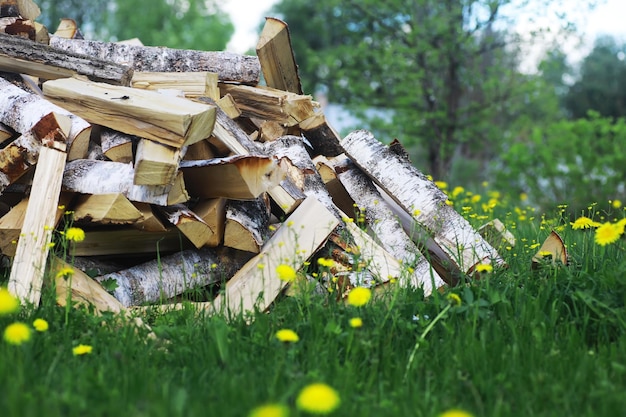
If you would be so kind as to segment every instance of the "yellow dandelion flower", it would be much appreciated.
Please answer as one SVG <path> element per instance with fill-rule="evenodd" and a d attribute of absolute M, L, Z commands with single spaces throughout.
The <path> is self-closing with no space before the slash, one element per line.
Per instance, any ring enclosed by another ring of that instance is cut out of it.
<path fill-rule="evenodd" d="M 334 260 L 330 259 L 323 258 L 319 258 L 318 261 L 318 265 L 323 266 L 321 267 L 326 267 L 330 268 L 334 266 L 335 265 Z"/>
<path fill-rule="evenodd" d="M 613 208 L 618 209 L 622 206 L 622 202 L 620 200 L 616 199 L 617 200 L 613 200 L 611 204 Z"/>
<path fill-rule="evenodd" d="M 447 189 L 448 185 L 446 182 L 442 181 L 435 181 L 435 185 L 442 190 L 443 190 Z"/>
<path fill-rule="evenodd" d="M 552 257 L 553 255 L 553 253 L 549 251 L 540 251 L 539 254 L 542 258 Z"/>
<path fill-rule="evenodd" d="M 527 193 L 521 192 L 523 193 L 520 193 L 519 198 L 521 201 L 525 201 L 529 198 L 528 197 Z"/>
<path fill-rule="evenodd" d="M 296 406 L 301 410 L 314 414 L 329 414 L 339 407 L 341 401 L 338 392 L 328 385 L 323 383 L 313 383 L 303 388 L 298 395 L 296 399 Z"/>
<path fill-rule="evenodd" d="M 4 335 L 4 340 L 8 343 L 14 345 L 20 345 L 30 340 L 31 334 L 31 328 L 24 323 L 20 322 L 16 322 L 9 325 L 5 328 Z"/>
<path fill-rule="evenodd" d="M 351 290 L 348 295 L 347 300 L 349 304 L 358 307 L 362 306 L 368 303 L 371 297 L 371 290 L 367 288 L 363 287 L 356 287 Z"/>
<path fill-rule="evenodd" d="M 570 222 L 571 225 L 573 230 L 585 229 L 595 227 L 599 227 L 600 223 L 596 222 L 589 218 L 585 216 L 581 216 L 574 221 L 576 222 Z"/>
<path fill-rule="evenodd" d="M 38 318 L 34 320 L 33 325 L 36 331 L 40 332 L 44 332 L 48 330 L 49 329 L 49 325 L 47 321 L 43 319 L 39 318 Z"/>
<path fill-rule="evenodd" d="M 353 328 L 358 328 L 362 327 L 363 323 L 362 319 L 359 317 L 354 317 L 349 320 L 349 325 Z"/>
<path fill-rule="evenodd" d="M 56 278 L 66 278 L 66 279 L 70 277 L 74 274 L 74 272 L 73 268 L 69 267 L 62 267 L 56 274 Z"/>
<path fill-rule="evenodd" d="M 454 204 L 455 203 L 451 200 L 447 199 L 445 202 L 445 204 L 449 206 L 453 206 Z"/>
<path fill-rule="evenodd" d="M 475 270 L 477 272 L 482 273 L 484 272 L 489 273 L 493 271 L 493 266 L 490 264 L 485 264 L 481 263 L 481 264 L 476 265 Z"/>
<path fill-rule="evenodd" d="M 19 308 L 20 304 L 18 299 L 11 294 L 6 288 L 0 286 L 0 316 L 10 314 L 16 312 Z"/>
<path fill-rule="evenodd" d="M 457 197 L 465 191 L 465 189 L 461 186 L 456 186 L 452 191 L 451 195 L 453 199 Z"/>
<path fill-rule="evenodd" d="M 451 304 L 459 306 L 462 302 L 460 296 L 454 293 L 451 293 L 447 295 L 447 298 L 448 300 Z"/>
<path fill-rule="evenodd" d="M 480 202 L 481 198 L 482 198 L 481 195 L 477 194 L 473 195 L 470 200 L 471 202 L 471 203 L 475 204 L 479 202 Z"/>
<path fill-rule="evenodd" d="M 598 245 L 603 246 L 613 243 L 619 239 L 620 235 L 618 226 L 614 224 L 608 222 L 601 225 L 597 230 L 596 228 L 595 237 L 595 241 Z"/>
<path fill-rule="evenodd" d="M 275 335 L 275 336 L 279 341 L 284 342 L 289 342 L 294 343 L 299 341 L 299 337 L 295 331 L 288 329 L 282 329 L 278 331 L 277 331 Z"/>
<path fill-rule="evenodd" d="M 65 205 L 59 205 L 58 208 L 60 210 L 65 210 Z"/>
<path fill-rule="evenodd" d="M 73 348 L 72 351 L 74 356 L 84 355 L 92 353 L 93 348 L 89 345 L 79 344 L 79 345 Z"/>
<path fill-rule="evenodd" d="M 259 270 L 263 270 L 265 268 L 265 264 L 261 263 L 259 263 L 258 265 L 257 263 L 257 267 Z"/>
<path fill-rule="evenodd" d="M 270 231 L 273 231 L 277 230 L 276 226 L 272 224 L 273 225 L 269 225 L 269 227 L 268 227 Z"/>
<path fill-rule="evenodd" d="M 287 227 L 292 227 L 294 225 L 294 221 L 293 220 L 289 220 L 287 223 Z"/>
<path fill-rule="evenodd" d="M 439 417 L 472 417 L 474 416 L 470 413 L 463 410 L 457 409 L 451 409 L 449 410 L 444 412 L 439 415 Z"/>
<path fill-rule="evenodd" d="M 417 209 L 413 210 L 413 216 L 416 217 L 420 215 L 421 214 L 421 210 Z"/>
<path fill-rule="evenodd" d="M 65 233 L 65 236 L 67 240 L 76 242 L 80 242 L 84 240 L 85 238 L 85 233 L 82 229 L 74 227 L 70 227 Z"/>
<path fill-rule="evenodd" d="M 282 264 L 277 267 L 276 268 L 276 272 L 280 280 L 288 282 L 294 281 L 296 277 L 296 272 L 294 268 L 290 266 L 285 264 Z"/>
<path fill-rule="evenodd" d="M 248 417 L 288 417 L 289 413 L 289 409 L 285 405 L 276 403 L 270 403 L 255 408 L 249 413 Z"/>
<path fill-rule="evenodd" d="M 622 218 L 624 219 L 619 220 L 616 224 L 617 229 L 620 234 L 623 234 L 626 226 L 626 218 Z"/>

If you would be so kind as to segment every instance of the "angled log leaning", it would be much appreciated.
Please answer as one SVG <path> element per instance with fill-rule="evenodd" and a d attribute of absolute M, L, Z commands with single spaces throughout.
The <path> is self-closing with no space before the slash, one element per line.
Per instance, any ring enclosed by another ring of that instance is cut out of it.
<path fill-rule="evenodd" d="M 131 165 L 115 162 L 80 159 L 67 163 L 63 178 L 63 186 L 65 190 L 86 194 L 111 194 L 120 193 L 132 201 L 148 203 L 165 206 L 184 202 L 190 199 L 185 189 L 182 173 L 178 174 L 172 184 L 166 185 L 137 185 L 133 184 L 134 171 Z"/>
<path fill-rule="evenodd" d="M 416 245 L 405 232 L 400 221 L 373 184 L 370 179 L 347 158 L 337 158 L 335 168 L 338 178 L 357 205 L 360 211 L 364 215 L 368 227 L 383 247 L 406 267 L 411 267 L 414 271 L 409 281 L 402 284 L 410 283 L 413 287 L 423 287 L 425 294 L 430 294 L 433 288 L 437 288 L 444 284 L 443 280 L 435 271 L 431 270 L 429 262 L 421 253 Z"/>
<path fill-rule="evenodd" d="M 278 229 L 263 247 L 262 251 L 248 262 L 227 282 L 224 295 L 220 295 L 212 302 L 197 306 L 215 311 L 225 309 L 235 315 L 241 313 L 252 310 L 256 307 L 262 311 L 268 308 L 284 287 L 286 283 L 280 280 L 275 269 L 282 264 L 288 264 L 296 270 L 325 242 L 330 234 L 339 223 L 334 214 L 327 209 L 313 197 L 307 197 L 289 217 L 287 223 Z"/>
<path fill-rule="evenodd" d="M 100 276 L 95 278 L 99 282 L 109 279 L 115 280 L 118 285 L 113 294 L 125 307 L 133 306 L 148 302 L 155 302 L 167 300 L 185 291 L 226 280 L 234 274 L 250 258 L 249 254 L 225 248 L 203 248 L 199 250 L 187 250 L 151 261 L 117 272 Z"/>
<path fill-rule="evenodd" d="M 133 69 L 127 66 L 104 60 L 57 49 L 44 44 L 14 36 L 5 35 L 0 33 L 0 70 L 9 72 L 22 73 L 49 80 L 54 79 L 70 77 L 77 75 L 82 75 L 92 80 L 117 85 L 129 86 L 133 73 Z"/>
<path fill-rule="evenodd" d="M 290 36 L 287 24 L 281 20 L 267 16 L 266 21 L 256 46 L 256 51 L 267 86 L 278 89 L 298 94 L 303 94 L 299 76 L 298 69 L 292 49 Z"/>
<path fill-rule="evenodd" d="M 130 65 L 135 71 L 158 72 L 195 72 L 202 71 L 219 73 L 219 81 L 254 85 L 258 84 L 260 77 L 260 66 L 257 57 L 225 52 L 212 52 L 141 46 L 104 42 L 68 39 L 51 36 L 50 45 L 60 49 L 112 61 L 121 64 Z"/>
<path fill-rule="evenodd" d="M 40 152 L 33 182 L 31 194 L 25 216 L 24 223 L 11 270 L 8 287 L 11 292 L 22 300 L 35 305 L 39 304 L 48 253 L 51 240 L 54 221 L 57 213 L 63 172 L 67 154 L 63 151 L 47 147 L 43 147 Z"/>
<path fill-rule="evenodd" d="M 208 198 L 223 197 L 234 199 L 255 199 L 262 193 L 276 187 L 284 177 L 284 171 L 278 167 L 275 160 L 267 156 L 253 155 L 236 155 L 230 157 L 196 161 L 184 161 L 180 162 L 180 168 L 183 173 L 189 194 L 196 197 Z"/>
<path fill-rule="evenodd" d="M 232 200 L 228 201 L 226 205 L 224 239 L 224 246 L 253 253 L 258 253 L 268 236 L 270 213 L 269 201 L 266 198 L 261 197 L 250 201 L 238 201 Z"/>
<path fill-rule="evenodd" d="M 397 202 L 417 223 L 431 234 L 434 240 L 455 263 L 460 270 L 466 272 L 475 265 L 482 262 L 502 263 L 502 260 L 494 248 L 490 245 L 452 208 L 445 203 L 448 197 L 405 159 L 392 152 L 383 144 L 376 140 L 370 132 L 360 130 L 351 133 L 340 143 L 350 158 L 356 164 Z"/>
<path fill-rule="evenodd" d="M 210 136 L 215 122 L 215 106 L 190 101 L 182 98 L 165 96 L 153 91 L 133 89 L 128 87 L 114 86 L 71 78 L 47 81 L 43 85 L 43 92 L 47 98 L 91 122 L 112 128 L 128 134 L 135 135 L 177 148 L 197 142 Z"/>

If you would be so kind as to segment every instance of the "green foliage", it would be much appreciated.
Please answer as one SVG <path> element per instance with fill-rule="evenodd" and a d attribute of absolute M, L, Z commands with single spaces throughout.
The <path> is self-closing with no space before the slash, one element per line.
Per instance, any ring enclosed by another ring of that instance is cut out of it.
<path fill-rule="evenodd" d="M 39 2 L 42 9 L 42 22 L 54 31 L 61 17 L 74 18 L 87 36 L 107 40 L 119 40 L 138 38 L 146 45 L 205 50 L 223 50 L 234 32 L 234 28 L 227 14 L 222 11 L 216 1 L 190 0 L 135 0 L 111 2 L 66 0 L 62 1 L 45 1 Z"/>
<path fill-rule="evenodd" d="M 624 119 L 614 120 L 600 117 L 597 113 L 590 113 L 589 118 L 572 121 L 558 121 L 544 126 L 537 126 L 518 138 L 508 146 L 494 170 L 497 188 L 519 193 L 527 193 L 531 203 L 538 205 L 543 211 L 555 204 L 567 204 L 571 212 L 579 215 L 592 202 L 598 204 L 598 210 L 609 210 L 609 200 L 626 200 L 626 180 L 623 169 L 626 164 L 626 151 L 623 146 L 626 140 L 626 123 Z"/>

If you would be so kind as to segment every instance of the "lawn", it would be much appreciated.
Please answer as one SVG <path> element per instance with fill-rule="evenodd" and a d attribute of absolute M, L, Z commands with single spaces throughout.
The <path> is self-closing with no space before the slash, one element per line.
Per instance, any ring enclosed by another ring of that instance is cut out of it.
<path fill-rule="evenodd" d="M 46 288 L 39 308 L 24 306 L 13 312 L 5 293 L 0 298 L 0 329 L 5 335 L 0 344 L 0 415 L 7 416 L 306 416 L 317 410 L 339 416 L 609 416 L 622 415 L 626 409 L 626 283 L 623 229 L 618 226 L 624 212 L 616 201 L 613 213 L 595 213 L 593 204 L 585 215 L 598 223 L 583 229 L 573 226 L 566 206 L 556 207 L 554 213 L 538 214 L 518 199 L 508 200 L 486 189 L 479 195 L 457 189 L 449 192 L 455 207 L 476 227 L 497 216 L 517 237 L 517 244 L 499 249 L 508 266 L 483 273 L 480 280 L 471 280 L 425 298 L 421 290 L 390 284 L 373 295 L 350 303 L 336 298 L 336 293 L 320 294 L 306 287 L 292 295 L 282 295 L 268 311 L 236 316 L 226 314 L 210 316 L 190 308 L 166 313 L 147 311 L 142 316 L 158 337 L 148 338 L 148 331 L 112 315 L 96 317 L 86 310 L 57 307 L 52 289 Z M 558 231 L 569 249 L 569 266 L 531 268 L 531 259 L 552 228 Z M 596 241 L 601 225 L 609 222 L 617 236 L 614 242 Z M 25 323 L 24 328 L 11 327 L 16 322 Z"/>

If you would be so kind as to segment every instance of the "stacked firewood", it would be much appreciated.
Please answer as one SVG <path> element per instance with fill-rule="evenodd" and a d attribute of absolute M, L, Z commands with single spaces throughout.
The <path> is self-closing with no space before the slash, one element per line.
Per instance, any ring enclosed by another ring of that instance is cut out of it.
<path fill-rule="evenodd" d="M 60 303 L 71 289 L 73 299 L 93 304 L 98 308 L 118 311 L 131 306 L 179 299 L 180 294 L 195 288 L 218 288 L 217 296 L 195 305 L 210 309 L 228 308 L 235 311 L 267 308 L 288 283 L 279 276 L 283 264 L 325 288 L 339 288 L 343 294 L 358 285 L 379 286 L 391 280 L 423 288 L 426 294 L 446 283 L 454 285 L 481 263 L 502 263 L 497 251 L 446 203 L 446 195 L 411 164 L 400 146 L 385 146 L 366 131 L 355 131 L 342 139 L 328 123 L 318 104 L 302 91 L 286 23 L 268 17 L 257 46 L 257 57 L 228 53 L 148 47 L 136 42 L 112 43 L 82 40 L 76 24 L 66 19 L 54 35 L 35 37 L 34 31 L 5 30 L 18 21 L 23 26 L 37 18 L 36 5 L 26 0 L 2 2 L 0 21 L 0 31 L 0 130 L 0 203 L 5 209 L 0 221 L 0 251 L 12 261 L 9 289 L 23 299 L 38 303 L 45 275 L 56 277 Z M 85 240 L 71 242 L 72 265 L 50 244 L 55 234 L 62 234 L 70 225 L 85 230 Z M 319 257 L 334 259 L 329 272 L 315 274 Z M 61 270 L 73 268 L 71 282 Z M 112 287 L 113 299 L 99 284 Z"/>

